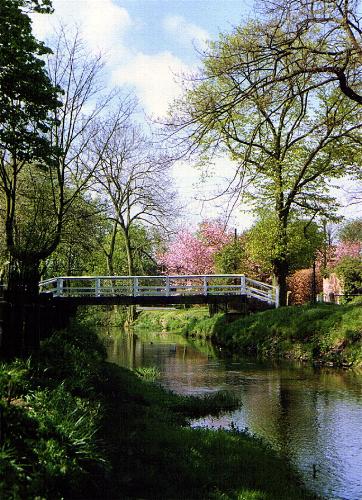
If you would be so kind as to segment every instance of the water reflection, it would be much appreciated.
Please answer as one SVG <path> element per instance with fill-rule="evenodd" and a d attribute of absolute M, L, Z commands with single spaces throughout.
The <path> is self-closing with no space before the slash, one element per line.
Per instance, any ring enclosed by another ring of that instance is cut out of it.
<path fill-rule="evenodd" d="M 287 363 L 259 362 L 250 358 L 234 360 L 222 359 L 219 352 L 206 342 L 195 343 L 176 335 L 166 334 L 140 334 L 135 335 L 121 334 L 109 349 L 109 360 L 131 369 L 143 366 L 157 366 L 161 372 L 161 383 L 166 387 L 183 394 L 197 394 L 224 389 L 234 391 L 242 400 L 242 408 L 217 418 L 210 417 L 193 422 L 194 426 L 228 427 L 232 425 L 249 431 L 265 439 L 275 448 L 287 454 L 302 473 L 309 487 L 328 498 L 335 498 L 355 500 L 362 498 L 362 372 L 325 369 Z"/>

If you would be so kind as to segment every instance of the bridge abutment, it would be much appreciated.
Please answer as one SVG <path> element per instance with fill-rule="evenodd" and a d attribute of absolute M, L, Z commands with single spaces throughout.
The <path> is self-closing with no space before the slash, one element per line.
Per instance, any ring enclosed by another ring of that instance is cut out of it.
<path fill-rule="evenodd" d="M 5 293 L 1 296 L 0 305 L 0 352 L 3 357 L 25 356 L 35 352 L 39 349 L 40 341 L 47 338 L 56 329 L 65 328 L 69 323 L 71 317 L 76 313 L 77 305 L 69 303 L 59 303 L 49 294 L 41 294 L 37 296 L 31 296 L 24 294 Z"/>

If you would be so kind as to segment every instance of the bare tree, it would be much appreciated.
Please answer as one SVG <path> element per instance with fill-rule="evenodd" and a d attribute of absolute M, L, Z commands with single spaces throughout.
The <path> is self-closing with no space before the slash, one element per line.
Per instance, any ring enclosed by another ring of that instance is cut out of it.
<path fill-rule="evenodd" d="M 5 158 L 2 179 L 11 203 L 7 204 L 9 211 L 9 222 L 7 226 L 8 240 L 12 250 L 11 274 L 23 276 L 20 281 L 27 281 L 22 286 L 36 293 L 38 285 L 40 263 L 51 255 L 61 241 L 63 228 L 69 212 L 80 196 L 88 187 L 93 172 L 98 166 L 102 157 L 102 149 L 98 150 L 98 156 L 90 155 L 90 146 L 97 131 L 94 124 L 111 105 L 115 106 L 116 123 L 129 114 L 131 101 L 126 95 L 123 99 L 117 90 L 109 92 L 104 89 L 102 82 L 103 63 L 100 55 L 92 56 L 83 45 L 79 32 L 70 35 L 63 26 L 50 42 L 52 53 L 47 54 L 47 73 L 53 89 L 63 89 L 61 107 L 58 102 L 53 105 L 51 118 L 47 126 L 40 123 L 38 133 L 40 137 L 38 150 L 45 143 L 53 155 L 47 162 L 39 161 L 39 153 L 33 154 L 35 165 L 32 182 L 28 189 L 17 189 L 17 185 L 30 175 L 25 173 L 22 180 L 21 172 L 32 159 L 29 155 L 17 156 L 11 174 Z M 30 198 L 35 205 L 32 210 L 15 210 L 15 206 L 24 207 L 25 203 L 22 199 L 25 193 L 29 204 Z M 112 135 L 112 130 L 108 129 L 108 140 Z M 103 150 L 107 147 L 107 140 L 102 144 Z M 40 220 L 47 213 L 47 220 Z M 43 206 L 46 201 L 46 211 Z"/>
<path fill-rule="evenodd" d="M 170 223 L 170 218 L 174 217 L 178 210 L 175 192 L 171 189 L 172 183 L 169 172 L 173 161 L 166 155 L 160 152 L 150 138 L 146 137 L 139 126 L 133 124 L 130 117 L 126 120 L 120 120 L 118 115 L 112 114 L 108 119 L 99 121 L 92 145 L 93 163 L 98 163 L 98 168 L 92 170 L 93 188 L 103 202 L 109 218 L 113 223 L 113 229 L 108 258 L 108 268 L 111 274 L 113 270 L 112 261 L 118 229 L 122 234 L 126 249 L 129 275 L 134 274 L 134 260 L 131 236 L 131 228 L 135 225 L 140 224 L 167 230 Z"/>
<path fill-rule="evenodd" d="M 92 176 L 93 171 L 98 167 L 102 157 L 102 150 L 98 151 L 98 157 L 91 157 L 89 149 L 97 130 L 94 124 L 110 105 L 116 106 L 117 121 L 128 115 L 131 103 L 127 96 L 121 99 L 118 91 L 105 92 L 102 82 L 102 75 L 103 63 L 100 55 L 92 56 L 84 46 L 78 31 L 70 37 L 65 28 L 61 26 L 55 40 L 53 55 L 48 58 L 48 72 L 53 82 L 64 90 L 63 105 L 57 112 L 55 116 L 56 125 L 51 129 L 51 137 L 52 143 L 63 151 L 56 168 L 52 172 L 52 178 L 54 207 L 58 217 L 58 223 L 53 243 L 54 249 L 60 241 L 63 220 L 78 195 L 87 188 Z M 113 132 L 109 130 L 109 139 Z M 108 145 L 104 142 L 103 149 Z M 66 190 L 65 186 L 72 189 Z"/>

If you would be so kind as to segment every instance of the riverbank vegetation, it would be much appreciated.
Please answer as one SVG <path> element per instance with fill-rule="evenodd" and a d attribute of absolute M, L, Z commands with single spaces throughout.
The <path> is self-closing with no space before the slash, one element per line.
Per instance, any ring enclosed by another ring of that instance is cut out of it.
<path fill-rule="evenodd" d="M 284 357 L 339 366 L 362 365 L 362 303 L 360 298 L 344 305 L 322 304 L 284 307 L 261 312 L 231 320 L 230 316 L 220 313 L 210 317 L 206 308 L 196 308 L 187 310 L 143 312 L 136 323 L 136 328 L 162 329 L 166 331 L 179 332 L 184 335 L 208 337 L 221 346 L 233 353 L 251 353 L 267 357 Z"/>
<path fill-rule="evenodd" d="M 146 381 L 141 371 L 138 375 L 105 361 L 105 350 L 93 331 L 83 325 L 73 324 L 68 330 L 57 332 L 43 343 L 39 356 L 23 361 L 19 360 L 2 364 L 0 369 L 1 403 L 0 497 L 13 499 L 30 498 L 223 498 L 263 499 L 314 498 L 299 485 L 299 480 L 283 459 L 259 441 L 243 433 L 190 428 L 187 424 L 189 419 L 235 407 L 238 401 L 223 392 L 203 398 L 183 397 L 166 391 L 156 384 Z"/>

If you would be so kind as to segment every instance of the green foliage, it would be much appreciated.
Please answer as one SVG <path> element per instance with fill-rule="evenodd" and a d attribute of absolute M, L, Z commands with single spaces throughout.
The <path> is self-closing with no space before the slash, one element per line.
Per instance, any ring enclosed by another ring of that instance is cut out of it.
<path fill-rule="evenodd" d="M 31 255 L 39 253 L 53 241 L 57 223 L 57 215 L 54 209 L 54 195 L 53 190 L 54 186 L 48 172 L 38 168 L 34 169 L 34 165 L 26 163 L 17 174 L 17 178 L 16 182 L 17 188 L 14 194 L 14 203 L 16 203 L 16 210 L 13 216 L 12 222 L 13 226 L 13 243 L 18 253 Z M 0 210 L 5 215 L 8 202 L 8 194 L 2 190 L 0 184 Z M 1 252 L 4 256 L 4 260 L 8 258 L 7 251 L 7 243 L 6 238 L 0 242 L 1 248 Z M 0 222 L 0 231 L 6 236 L 6 216 Z"/>
<path fill-rule="evenodd" d="M 109 250 L 112 234 L 112 227 L 102 214 L 97 213 L 98 209 L 92 201 L 79 199 L 70 212 L 65 222 L 60 245 L 54 253 L 46 260 L 44 276 L 49 277 L 60 275 L 108 275 L 110 270 L 107 264 L 106 254 Z M 135 225 L 130 228 L 131 247 L 134 260 L 134 273 L 141 275 L 151 275 L 156 273 L 156 265 L 153 259 L 154 249 L 154 241 L 152 237 L 144 227 Z M 114 253 L 112 257 L 113 275 L 128 275 L 128 266 L 125 242 L 122 234 L 119 230 L 116 237 Z"/>
<path fill-rule="evenodd" d="M 334 270 L 339 278 L 341 278 L 343 282 L 345 295 L 351 295 L 362 294 L 362 260 L 359 258 L 347 257 L 343 257 L 334 268 Z"/>
<path fill-rule="evenodd" d="M 223 317 L 214 325 L 213 336 L 217 341 L 233 351 L 250 352 L 265 356 L 282 356 L 305 360 L 310 360 L 314 359 L 322 363 L 329 362 L 338 365 L 362 364 L 362 317 L 359 305 L 355 301 L 349 304 L 342 306 L 323 304 L 315 306 L 294 306 L 267 311 L 239 319 L 227 325 Z"/>
<path fill-rule="evenodd" d="M 73 396 L 61 384 L 56 390 L 38 390 L 29 392 L 23 400 L 21 404 L 2 406 L 3 442 L 0 454 L 0 497 L 5 498 L 60 498 L 71 495 L 76 491 L 85 487 L 85 482 L 92 482 L 91 472 L 100 471 L 106 467 L 106 462 L 99 449 L 95 435 L 101 414 L 99 406 L 85 402 Z"/>
<path fill-rule="evenodd" d="M 290 272 L 300 269 L 310 267 L 316 255 L 317 250 L 322 247 L 324 239 L 323 233 L 315 223 L 311 223 L 305 220 L 300 220 L 293 218 L 288 225 L 286 233 L 286 256 L 288 267 Z M 247 234 L 246 248 L 251 258 L 259 263 L 266 272 L 271 272 L 273 267 L 273 263 L 284 255 L 285 249 L 284 243 L 280 240 L 278 228 L 279 224 L 276 218 L 272 216 L 264 216 L 258 220 Z"/>
<path fill-rule="evenodd" d="M 0 402 L 1 420 L 0 480 L 0 497 L 5 498 L 75 498 L 81 490 L 87 496 L 102 497 L 100 489 L 105 482 L 110 467 L 98 437 L 99 428 L 103 417 L 103 409 L 95 388 L 100 378 L 101 366 L 105 356 L 104 349 L 94 333 L 75 325 L 67 331 L 58 332 L 45 341 L 37 359 L 1 364 L 0 371 L 1 398 Z M 10 383 L 12 388 L 12 398 L 8 397 Z"/>
<path fill-rule="evenodd" d="M 234 395 L 227 391 L 220 391 L 216 392 L 197 397 L 193 396 L 183 396 L 171 406 L 173 410 L 190 418 L 198 418 L 207 415 L 220 413 L 226 411 L 231 411 L 240 406 L 241 404 L 240 400 Z"/>
<path fill-rule="evenodd" d="M 156 381 L 160 376 L 160 372 L 158 368 L 153 366 L 154 367 L 140 367 L 134 370 L 135 374 L 143 380 L 147 381 L 152 382 Z"/>
<path fill-rule="evenodd" d="M 43 43 L 36 40 L 32 34 L 30 17 L 25 13 L 25 7 L 33 5 L 39 13 L 41 3 L 45 6 L 51 2 L 30 2 L 25 0 L 2 0 L 1 5 L 0 32 L 0 58 L 1 62 L 0 83 L 1 90 L 0 99 L 0 138 L 3 154 L 7 151 L 6 161 L 39 161 L 48 165 L 54 163 L 54 155 L 58 152 L 47 139 L 46 134 L 54 120 L 51 114 L 60 104 L 58 100 L 59 88 L 53 86 L 45 70 L 43 56 L 51 52 Z"/>
<path fill-rule="evenodd" d="M 208 310 L 209 309 L 200 307 L 182 310 L 158 311 L 142 312 L 135 322 L 135 328 L 139 328 L 154 331 L 163 331 L 179 333 L 184 335 L 193 334 L 198 334 L 206 336 L 212 333 L 212 327 L 214 323 L 214 320 L 210 318 Z"/>
<path fill-rule="evenodd" d="M 105 217 L 99 210 L 99 203 L 79 194 L 73 201 L 71 206 L 63 222 L 61 240 L 56 250 L 48 257 L 44 263 L 43 276 L 44 279 L 56 276 L 82 275 L 93 274 L 100 258 L 104 259 L 104 255 L 100 251 L 103 240 L 109 232 L 109 225 Z M 102 272 L 99 274 L 106 274 Z"/>
<path fill-rule="evenodd" d="M 99 376 L 100 364 L 105 358 L 106 354 L 105 349 L 98 339 L 93 330 L 86 331 L 74 325 L 65 330 L 55 332 L 51 337 L 42 343 L 41 357 L 38 361 L 38 370 L 42 373 L 46 374 L 49 384 L 57 385 L 60 380 L 64 380 L 68 390 L 90 394 L 93 390 Z"/>
<path fill-rule="evenodd" d="M 342 227 L 339 232 L 338 236 L 342 242 L 362 242 L 362 219 L 354 219 L 356 220 L 347 221 Z"/>
<path fill-rule="evenodd" d="M 0 394 L 7 399 L 8 404 L 10 404 L 12 399 L 16 398 L 22 395 L 29 386 L 29 382 L 28 378 L 30 373 L 30 359 L 26 362 L 18 360 L 8 363 L 0 363 Z"/>
<path fill-rule="evenodd" d="M 141 225 L 133 224 L 129 230 L 129 234 L 132 254 L 133 256 L 133 265 L 135 275 L 151 275 L 156 273 L 157 266 L 152 257 L 154 250 L 153 238 L 146 228 Z M 125 240 L 120 230 L 117 235 L 113 260 L 113 266 L 115 274 L 120 275 L 128 275 L 128 267 Z M 99 264 L 104 271 L 107 271 L 106 262 L 99 262 Z M 110 235 L 107 235 L 103 244 L 106 248 L 108 238 L 109 241 Z"/>
<path fill-rule="evenodd" d="M 55 116 L 61 104 L 59 100 L 60 88 L 53 85 L 45 69 L 45 56 L 51 52 L 43 43 L 35 39 L 32 33 L 31 20 L 27 11 L 47 12 L 51 10 L 49 0 L 2 0 L 0 22 L 0 147 L 1 151 L 0 168 L 0 207 L 3 211 L 5 235 L 4 241 L 7 252 L 6 260 L 10 261 L 8 277 L 8 289 L 18 289 L 20 285 L 26 292 L 36 294 L 39 277 L 39 264 L 44 254 L 49 254 L 57 241 L 52 238 L 58 212 L 55 201 L 52 197 L 52 211 L 49 212 L 48 194 L 51 194 L 51 189 L 46 191 L 46 197 L 43 191 L 34 193 L 34 187 L 44 184 L 44 179 L 51 175 L 54 189 L 60 179 L 52 172 L 62 152 L 49 137 L 50 129 L 58 123 Z M 24 168 L 31 184 L 27 187 L 22 172 Z M 21 192 L 26 189 L 26 196 Z M 52 240 L 49 246 L 49 236 Z"/>
<path fill-rule="evenodd" d="M 246 273 L 247 267 L 247 258 L 245 246 L 245 239 L 239 238 L 223 246 L 221 250 L 216 253 L 214 257 L 215 269 L 217 273 L 224 273 L 228 274 L 241 273 Z"/>

